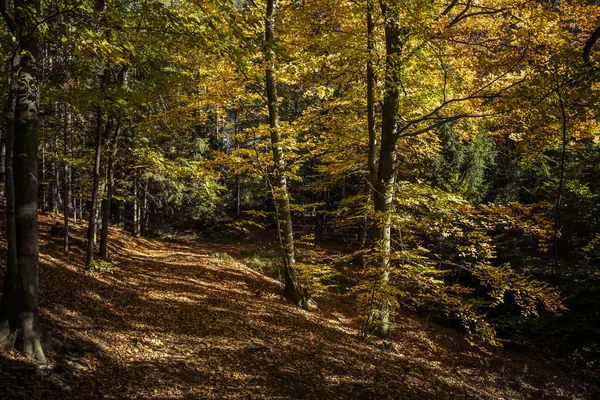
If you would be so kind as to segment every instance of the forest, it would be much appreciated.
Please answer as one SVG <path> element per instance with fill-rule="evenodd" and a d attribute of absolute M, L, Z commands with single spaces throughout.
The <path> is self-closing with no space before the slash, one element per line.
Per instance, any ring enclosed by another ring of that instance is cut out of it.
<path fill-rule="evenodd" d="M 0 110 L 0 281 L 0 399 L 600 399 L 600 42 L 600 0 L 0 0 Z"/>

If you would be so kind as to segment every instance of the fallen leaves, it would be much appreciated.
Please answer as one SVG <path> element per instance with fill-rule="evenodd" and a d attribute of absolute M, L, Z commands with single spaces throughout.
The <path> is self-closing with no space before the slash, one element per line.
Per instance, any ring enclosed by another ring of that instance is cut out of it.
<path fill-rule="evenodd" d="M 362 343 L 355 339 L 358 326 L 345 295 L 330 295 L 319 302 L 320 308 L 308 313 L 282 300 L 280 283 L 257 273 L 241 262 L 243 246 L 218 245 L 185 239 L 162 242 L 146 238 L 134 239 L 123 231 L 111 231 L 111 254 L 119 263 L 119 269 L 107 274 L 84 273 L 84 251 L 75 246 L 68 263 L 60 253 L 60 245 L 49 240 L 43 234 L 53 224 L 53 217 L 43 216 L 42 223 L 41 292 L 43 296 L 41 322 L 46 332 L 75 347 L 74 351 L 59 350 L 49 353 L 49 359 L 57 368 L 45 374 L 6 370 L 11 366 L 25 363 L 19 353 L 0 354 L 0 397 L 31 399 L 105 398 L 154 399 L 196 398 L 201 399 L 348 399 L 371 398 L 383 399 L 514 398 L 532 397 L 586 399 L 598 395 L 598 386 L 560 371 L 555 365 L 539 359 L 511 354 L 509 358 L 501 349 L 483 364 L 477 359 L 463 355 L 467 350 L 456 332 L 430 324 L 426 329 L 416 317 L 402 316 L 403 328 L 397 330 L 393 342 Z M 83 243 L 84 226 L 74 226 L 74 243 Z M 525 363 L 528 367 L 528 374 L 521 374 Z"/>

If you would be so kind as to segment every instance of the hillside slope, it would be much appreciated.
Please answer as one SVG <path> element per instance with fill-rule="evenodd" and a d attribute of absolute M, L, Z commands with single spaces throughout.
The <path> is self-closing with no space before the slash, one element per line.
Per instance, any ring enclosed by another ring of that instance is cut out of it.
<path fill-rule="evenodd" d="M 111 232 L 113 270 L 102 274 L 83 272 L 84 226 L 74 228 L 73 252 L 68 259 L 61 254 L 60 239 L 49 236 L 50 228 L 57 219 L 46 215 L 41 217 L 41 324 L 46 333 L 75 348 L 59 348 L 48 353 L 52 368 L 41 372 L 30 367 L 17 352 L 0 354 L 0 398 L 45 399 L 129 398 L 134 399 L 493 399 L 549 398 L 586 399 L 600 398 L 600 391 L 590 378 L 575 375 L 553 362 L 500 349 L 481 359 L 466 355 L 471 350 L 457 332 L 430 324 L 426 327 L 414 317 L 403 317 L 404 328 L 396 330 L 392 344 L 375 341 L 364 343 L 355 339 L 358 323 L 352 316 L 347 299 L 333 294 L 318 310 L 306 313 L 281 299 L 281 284 L 251 269 L 241 262 L 242 245 L 219 245 L 185 239 L 159 241 L 142 238 L 136 239 L 118 229 Z"/>

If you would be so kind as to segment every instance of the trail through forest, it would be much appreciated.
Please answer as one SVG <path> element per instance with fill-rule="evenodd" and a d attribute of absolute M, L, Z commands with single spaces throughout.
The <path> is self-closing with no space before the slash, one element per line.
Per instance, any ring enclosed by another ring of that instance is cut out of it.
<path fill-rule="evenodd" d="M 84 228 L 80 224 L 74 231 L 74 251 L 68 261 L 60 252 L 60 240 L 49 235 L 55 217 L 41 216 L 41 326 L 52 338 L 53 350 L 48 352 L 50 368 L 32 367 L 18 352 L 0 353 L 0 391 L 2 398 L 39 399 L 89 398 L 176 399 L 457 399 L 462 398 L 493 399 L 548 398 L 593 399 L 600 394 L 592 378 L 574 375 L 565 366 L 526 353 L 500 349 L 480 358 L 465 356 L 471 349 L 457 332 L 431 324 L 426 326 L 415 317 L 404 317 L 391 342 L 373 340 L 361 343 L 356 337 L 358 323 L 347 295 L 332 295 L 319 302 L 319 308 L 308 313 L 281 299 L 281 284 L 244 265 L 242 254 L 248 245 L 221 245 L 181 238 L 165 241 L 137 238 L 118 230 L 112 232 L 113 269 L 102 274 L 84 272 Z"/>

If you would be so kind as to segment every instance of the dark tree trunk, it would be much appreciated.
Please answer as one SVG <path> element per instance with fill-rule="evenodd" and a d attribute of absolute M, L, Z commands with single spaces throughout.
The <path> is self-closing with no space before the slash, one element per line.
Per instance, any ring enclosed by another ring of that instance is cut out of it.
<path fill-rule="evenodd" d="M 307 294 L 304 288 L 300 285 L 295 268 L 295 254 L 293 230 L 287 183 L 285 173 L 287 168 L 281 143 L 281 135 L 279 123 L 279 117 L 278 100 L 273 48 L 274 42 L 274 16 L 276 0 L 267 0 L 267 11 L 265 23 L 265 58 L 267 63 L 266 74 L 266 87 L 268 103 L 270 133 L 275 169 L 275 178 L 273 194 L 276 205 L 278 223 L 283 255 L 285 278 L 284 295 L 298 306 L 307 308 L 308 304 Z"/>
<path fill-rule="evenodd" d="M 368 163 L 369 178 L 368 182 L 369 204 L 370 207 L 375 195 L 375 188 L 377 184 L 377 139 L 375 125 L 375 75 L 372 57 L 374 56 L 374 9 L 373 0 L 367 0 L 367 44 L 368 58 L 366 67 L 367 89 L 367 117 L 369 142 L 368 151 Z M 359 235 L 359 243 L 361 249 L 366 247 L 369 225 L 368 210 L 360 226 Z"/>
<path fill-rule="evenodd" d="M 95 154 L 93 170 L 93 180 L 91 206 L 91 210 L 89 216 L 87 238 L 87 253 L 86 264 L 88 268 L 92 266 L 94 259 L 94 255 L 96 235 L 98 208 L 98 200 L 100 193 L 100 189 L 99 185 L 100 181 L 100 170 L 103 129 L 103 110 L 101 106 L 98 106 L 96 114 L 95 147 Z M 109 70 L 105 68 L 102 78 L 100 88 L 101 92 L 107 83 L 109 78 Z"/>
<path fill-rule="evenodd" d="M 115 181 L 114 177 L 116 156 L 118 149 L 118 144 L 121 128 L 121 120 L 119 119 L 116 124 L 113 136 L 110 140 L 109 156 L 107 170 L 107 183 L 108 183 L 106 199 L 102 199 L 102 222 L 100 248 L 100 257 L 106 260 L 107 256 L 108 230 L 109 226 L 110 209 L 115 187 Z"/>
<path fill-rule="evenodd" d="M 64 104 L 63 148 L 64 164 L 63 210 L 64 216 L 64 227 L 63 250 L 67 255 L 69 251 L 69 223 L 71 200 L 71 172 L 68 158 L 69 156 L 70 143 L 69 136 L 69 116 L 67 104 Z"/>
<path fill-rule="evenodd" d="M 240 174 L 236 172 L 235 179 L 236 192 L 235 207 L 235 212 L 236 218 L 240 218 L 241 214 L 241 187 Z M 239 145 L 237 137 L 238 133 L 238 115 L 237 110 L 234 116 L 234 129 L 235 147 L 237 151 L 239 149 Z"/>
<path fill-rule="evenodd" d="M 5 177 L 5 195 L 7 204 L 6 211 L 7 263 L 4 280 L 2 301 L 0 305 L 0 347 L 9 350 L 13 350 L 15 343 L 17 334 L 20 327 L 19 310 L 18 302 L 19 294 L 17 287 L 18 272 L 17 267 L 16 236 L 14 179 L 13 168 L 14 128 L 14 124 L 13 120 L 15 111 L 15 87 L 14 80 L 9 78 L 8 107 L 6 115 L 6 140 Z M 9 66 L 12 68 L 12 61 Z"/>
<path fill-rule="evenodd" d="M 9 219 L 9 248 L 13 236 L 15 240 L 16 257 L 10 253 L 7 264 L 16 264 L 16 268 L 10 265 L 5 278 L 0 320 L 0 344 L 10 346 L 14 342 L 11 338 L 19 334 L 23 337 L 23 352 L 29 358 L 45 361 L 38 331 L 38 262 L 39 255 L 37 211 L 38 213 L 38 165 L 39 123 L 38 105 L 39 67 L 41 60 L 39 34 L 37 27 L 31 16 L 35 9 L 39 12 L 39 2 L 25 1 L 14 12 L 14 19 L 5 21 L 13 30 L 17 39 L 17 43 L 11 65 L 12 75 L 16 76 L 13 137 L 11 160 L 14 192 L 14 235 Z M 12 210 L 6 214 L 13 215 Z M 3 15 L 7 15 L 4 8 Z"/>
<path fill-rule="evenodd" d="M 54 156 L 51 160 L 51 170 L 52 178 L 50 186 L 50 191 L 51 195 L 50 202 L 51 202 L 50 209 L 54 214 L 58 214 L 59 208 L 59 186 L 60 178 L 59 167 Z M 57 154 L 58 148 L 56 136 L 52 141 L 52 146 L 51 150 L 52 154 Z"/>
<path fill-rule="evenodd" d="M 79 213 L 80 219 L 83 223 L 84 218 L 85 204 L 84 200 L 81 197 L 79 200 Z"/>
<path fill-rule="evenodd" d="M 94 260 L 95 241 L 96 231 L 96 225 L 97 207 L 99 195 L 100 167 L 101 158 L 102 132 L 103 117 L 102 108 L 98 106 L 97 113 L 95 144 L 95 155 L 93 171 L 93 183 L 92 190 L 91 211 L 89 215 L 87 238 L 87 252 L 86 265 L 90 268 Z"/>
<path fill-rule="evenodd" d="M 42 131 L 41 156 L 41 164 L 42 162 L 41 169 L 42 177 L 41 200 L 41 207 L 42 211 L 48 211 L 48 199 L 49 197 L 47 192 L 49 188 L 47 184 L 47 179 L 46 156 L 46 144 L 43 132 Z"/>
<path fill-rule="evenodd" d="M 147 194 L 148 190 L 148 180 L 145 180 L 142 195 L 142 203 L 140 209 L 140 216 L 139 220 L 140 226 L 140 230 L 139 228 L 140 235 L 145 236 L 147 235 L 148 209 L 148 198 Z"/>
<path fill-rule="evenodd" d="M 124 202 L 120 200 L 116 200 L 116 210 L 115 221 L 118 227 L 121 228 L 123 227 L 123 222 L 124 206 Z"/>
<path fill-rule="evenodd" d="M 6 162 L 6 146 L 7 146 L 6 142 L 7 138 L 6 139 L 7 134 L 6 133 L 1 137 L 0 144 L 0 186 L 5 187 L 6 179 L 6 172 L 5 168 Z M 4 114 L 10 113 L 11 115 L 15 112 L 10 112 L 11 108 L 8 103 L 4 111 Z M 4 206 L 3 204 L 5 196 L 5 193 L 2 193 L 3 198 L 0 198 L 0 209 Z M 8 129 L 8 126 L 5 124 L 5 133 Z"/>

